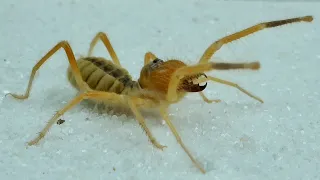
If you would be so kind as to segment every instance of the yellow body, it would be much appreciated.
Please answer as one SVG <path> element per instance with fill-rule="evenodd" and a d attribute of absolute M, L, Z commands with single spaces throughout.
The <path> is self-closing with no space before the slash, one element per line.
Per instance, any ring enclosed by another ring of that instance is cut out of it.
<path fill-rule="evenodd" d="M 132 92 L 141 90 L 137 82 L 132 80 L 132 78 L 129 74 L 127 70 L 115 64 L 111 61 L 100 57 L 84 57 L 77 60 L 77 64 L 79 68 L 81 75 L 83 79 L 88 85 L 92 90 L 96 90 L 101 91 L 117 93 L 118 94 L 128 95 Z M 77 84 L 74 76 L 72 72 L 72 67 L 71 69 L 70 65 L 67 71 L 67 75 L 68 79 L 72 86 L 79 90 L 79 88 Z"/>
<path fill-rule="evenodd" d="M 175 60 L 164 61 L 160 60 L 155 63 L 152 61 L 144 66 L 141 71 L 138 81 L 133 80 L 128 71 L 124 68 L 118 65 L 113 62 L 102 57 L 95 57 L 92 56 L 88 57 L 82 57 L 76 61 L 78 67 L 83 80 L 92 90 L 108 92 L 133 97 L 148 99 L 150 103 L 148 106 L 143 105 L 141 110 L 150 110 L 151 108 L 155 108 L 160 105 L 168 105 L 174 103 L 166 101 L 166 97 L 171 76 L 176 70 L 182 67 L 186 67 L 187 65 L 181 61 Z M 190 89 L 194 91 L 200 91 L 199 86 L 190 81 L 198 77 L 202 74 L 197 74 L 192 76 L 187 76 L 181 80 L 181 82 L 177 90 L 177 95 L 178 97 L 177 102 L 185 96 Z M 120 101 L 116 102 L 94 100 L 94 101 L 103 103 L 106 108 L 111 106 L 114 112 L 121 113 L 130 114 L 128 103 Z M 80 90 L 72 70 L 71 65 L 67 70 L 67 76 L 68 80 L 73 87 Z"/>

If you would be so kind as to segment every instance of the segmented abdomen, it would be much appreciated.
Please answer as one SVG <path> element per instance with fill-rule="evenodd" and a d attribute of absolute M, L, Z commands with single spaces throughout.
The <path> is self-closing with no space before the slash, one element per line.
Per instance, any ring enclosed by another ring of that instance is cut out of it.
<path fill-rule="evenodd" d="M 134 88 L 138 88 L 138 83 L 135 81 L 133 81 L 127 70 L 115 64 L 111 61 L 98 57 L 86 57 L 78 60 L 77 63 L 81 73 L 83 80 L 88 84 L 91 89 L 96 90 L 109 92 L 113 92 L 119 94 L 127 94 L 130 90 Z M 74 77 L 71 69 L 69 66 L 68 71 L 68 78 L 70 82 L 74 87 L 78 88 Z"/>

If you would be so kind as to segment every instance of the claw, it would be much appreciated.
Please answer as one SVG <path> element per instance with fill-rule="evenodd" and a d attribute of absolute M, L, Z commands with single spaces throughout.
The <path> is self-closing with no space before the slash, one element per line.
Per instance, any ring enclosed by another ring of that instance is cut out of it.
<path fill-rule="evenodd" d="M 185 77 L 181 86 L 181 89 L 185 90 L 187 92 L 200 92 L 204 90 L 207 86 L 207 82 L 206 84 L 201 86 L 198 82 L 198 84 L 194 84 L 194 83 L 191 79 L 200 78 L 198 77 L 203 76 L 208 77 L 203 73 L 199 73 L 201 74 L 198 74 L 194 76 L 187 76 L 186 79 Z"/>

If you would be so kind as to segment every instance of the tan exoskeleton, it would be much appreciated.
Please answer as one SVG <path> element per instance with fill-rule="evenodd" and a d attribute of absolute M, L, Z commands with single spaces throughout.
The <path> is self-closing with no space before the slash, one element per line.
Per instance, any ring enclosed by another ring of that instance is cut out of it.
<path fill-rule="evenodd" d="M 79 90 L 79 94 L 53 116 L 42 130 L 37 137 L 30 141 L 27 145 L 35 145 L 45 136 L 52 125 L 56 123 L 59 117 L 83 100 L 88 99 L 108 104 L 112 104 L 129 108 L 147 135 L 152 144 L 157 148 L 162 149 L 166 146 L 160 144 L 154 137 L 146 125 L 145 120 L 139 110 L 152 108 L 158 109 L 161 115 L 181 146 L 198 169 L 203 173 L 205 172 L 201 165 L 197 162 L 186 148 L 173 124 L 169 121 L 167 110 L 170 104 L 179 102 L 187 93 L 194 92 L 198 92 L 205 102 L 219 102 L 219 100 L 210 100 L 201 92 L 205 89 L 206 85 L 202 86 L 198 84 L 208 81 L 213 81 L 237 88 L 241 91 L 253 98 L 263 103 L 261 99 L 253 95 L 236 84 L 228 81 L 205 75 L 204 72 L 215 70 L 244 69 L 249 69 L 256 70 L 260 68 L 259 62 L 243 63 L 230 63 L 208 62 L 215 52 L 220 49 L 223 45 L 266 28 L 280 26 L 285 24 L 304 21 L 309 22 L 313 21 L 313 16 L 307 16 L 295 18 L 261 23 L 225 37 L 211 44 L 205 51 L 198 64 L 189 66 L 179 60 L 175 59 L 164 61 L 156 57 L 153 53 L 149 52 L 145 53 L 144 66 L 141 71 L 139 81 L 134 81 L 126 70 L 122 67 L 114 50 L 105 33 L 99 32 L 91 42 L 89 52 L 87 57 L 83 57 L 76 61 L 74 54 L 72 49 L 67 41 L 61 41 L 50 50 L 33 68 L 26 91 L 24 95 L 9 94 L 18 99 L 28 99 L 34 76 L 37 70 L 57 51 L 61 48 L 65 50 L 70 66 L 67 72 L 70 83 Z M 112 61 L 99 57 L 92 57 L 92 51 L 98 40 L 102 41 L 110 54 Z"/>

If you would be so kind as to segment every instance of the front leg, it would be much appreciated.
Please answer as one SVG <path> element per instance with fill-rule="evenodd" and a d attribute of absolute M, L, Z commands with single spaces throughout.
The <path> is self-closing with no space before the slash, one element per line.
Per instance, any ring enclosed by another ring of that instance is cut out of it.
<path fill-rule="evenodd" d="M 149 105 L 148 103 L 143 100 L 135 98 L 130 98 L 128 101 L 128 105 L 129 105 L 137 120 L 138 120 L 139 124 L 142 128 L 148 137 L 151 143 L 157 148 L 161 150 L 162 150 L 168 146 L 161 145 L 156 139 L 155 139 L 153 135 L 149 129 L 146 125 L 145 120 L 141 114 L 138 110 L 137 105 L 139 100 L 142 101 L 142 105 L 138 105 L 141 106 L 145 106 L 145 107 Z"/>
<path fill-rule="evenodd" d="M 203 100 L 204 101 L 207 103 L 210 103 L 208 104 L 215 102 L 213 103 L 218 103 L 222 101 L 219 99 L 209 99 L 205 96 L 203 92 L 199 92 L 199 93 Z"/>
<path fill-rule="evenodd" d="M 204 63 L 208 62 L 215 52 L 217 52 L 222 46 L 226 44 L 244 37 L 267 28 L 271 28 L 291 23 L 304 22 L 310 22 L 314 19 L 313 18 L 312 16 L 303 16 L 305 17 L 300 17 L 273 21 L 260 23 L 256 25 L 250 27 L 243 30 L 227 36 L 220 39 L 213 43 L 206 49 L 201 58 L 198 63 Z"/>
<path fill-rule="evenodd" d="M 179 134 L 173 124 L 170 120 L 167 112 L 167 108 L 165 107 L 161 107 L 160 110 L 160 112 L 163 118 L 171 131 L 175 137 L 180 146 L 181 146 L 186 153 L 194 164 L 201 172 L 205 174 L 206 171 L 203 168 L 195 159 L 185 145 L 182 140 Z"/>
<path fill-rule="evenodd" d="M 167 96 L 167 100 L 171 102 L 175 102 L 178 98 L 177 92 L 177 88 L 181 79 L 186 76 L 191 76 L 189 75 L 196 74 L 206 72 L 212 70 L 221 70 L 242 69 L 249 69 L 256 70 L 260 68 L 260 64 L 259 62 L 245 63 L 220 63 L 211 62 L 207 63 L 204 63 L 191 66 L 182 67 L 175 71 L 171 77 L 169 83 Z"/>
<path fill-rule="evenodd" d="M 204 79 L 200 81 L 199 82 L 199 83 L 203 82 L 212 81 L 220 83 L 226 85 L 236 88 L 245 94 L 254 99 L 260 102 L 260 103 L 264 103 L 264 101 L 260 98 L 259 97 L 254 95 L 248 91 L 237 84 L 232 82 L 221 79 L 215 77 L 209 76 L 207 76 L 206 79 Z"/>

